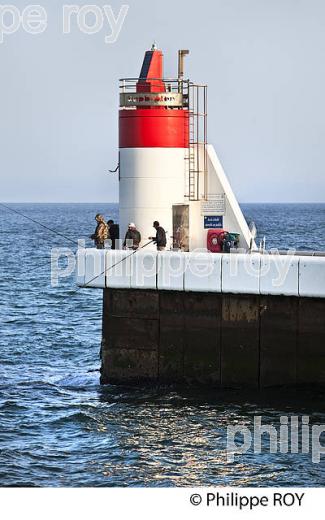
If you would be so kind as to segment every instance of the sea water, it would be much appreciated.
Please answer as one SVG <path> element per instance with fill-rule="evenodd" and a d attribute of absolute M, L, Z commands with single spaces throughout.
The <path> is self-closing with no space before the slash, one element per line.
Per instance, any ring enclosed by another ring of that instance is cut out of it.
<path fill-rule="evenodd" d="M 7 486 L 241 486 L 323 486 L 325 477 L 325 462 L 313 463 L 311 454 L 270 453 L 268 438 L 263 436 L 262 453 L 256 454 L 251 448 L 231 462 L 227 459 L 227 430 L 238 423 L 250 428 L 256 416 L 261 416 L 263 424 L 279 426 L 281 416 L 308 416 L 311 424 L 325 424 L 324 394 L 320 392 L 287 392 L 247 395 L 240 393 L 175 388 L 99 386 L 99 352 L 101 335 L 102 290 L 76 289 L 73 275 L 60 280 L 58 287 L 52 287 L 50 280 L 50 248 L 70 247 L 75 251 L 75 240 L 84 238 L 89 247 L 92 242 L 87 238 L 95 229 L 95 213 L 102 212 L 106 218 L 117 218 L 118 206 L 110 204 L 10 204 L 11 208 L 66 236 L 60 236 L 0 206 L 0 486 Z M 258 230 L 258 243 L 265 235 L 267 248 L 310 250 L 325 250 L 325 204 L 284 205 L 245 205 L 241 206 L 248 221 L 254 220 Z"/>

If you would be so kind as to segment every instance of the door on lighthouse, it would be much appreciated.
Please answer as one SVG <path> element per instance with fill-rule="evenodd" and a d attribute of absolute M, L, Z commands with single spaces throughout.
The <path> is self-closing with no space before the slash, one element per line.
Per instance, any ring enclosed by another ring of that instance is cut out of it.
<path fill-rule="evenodd" d="M 179 250 L 187 252 L 189 251 L 189 205 L 182 204 L 178 204 L 172 206 L 173 214 L 173 248 Z"/>

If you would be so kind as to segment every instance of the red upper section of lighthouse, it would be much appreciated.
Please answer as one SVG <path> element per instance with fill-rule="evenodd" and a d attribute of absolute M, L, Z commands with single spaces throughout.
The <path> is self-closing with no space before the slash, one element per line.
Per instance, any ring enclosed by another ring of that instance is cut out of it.
<path fill-rule="evenodd" d="M 145 106 L 129 109 L 121 109 L 119 121 L 119 144 L 120 148 L 163 147 L 186 148 L 189 146 L 189 125 L 188 110 L 182 107 L 156 106 L 153 101 L 152 106 Z M 166 98 L 169 94 L 163 79 L 163 56 L 162 51 L 157 50 L 146 51 L 139 78 L 136 84 L 136 93 L 158 93 L 166 93 Z"/>

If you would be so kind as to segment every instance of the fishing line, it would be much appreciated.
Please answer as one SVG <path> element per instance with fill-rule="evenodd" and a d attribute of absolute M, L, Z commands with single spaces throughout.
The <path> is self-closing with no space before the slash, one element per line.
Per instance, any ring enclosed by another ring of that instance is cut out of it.
<path fill-rule="evenodd" d="M 79 246 L 79 242 L 57 231 L 52 229 L 47 226 L 24 214 L 10 207 L 5 204 L 0 202 L 0 206 L 1 206 L 12 212 L 21 216 L 27 219 L 47 230 Z M 130 254 L 106 269 L 98 275 L 97 275 L 89 281 L 82 287 L 78 287 L 78 289 L 72 293 L 72 295 L 78 292 L 82 288 L 87 287 L 91 283 L 101 276 L 121 263 L 132 256 L 140 250 L 146 247 L 155 240 L 151 240 L 143 246 L 137 249 Z M 50 265 L 52 262 L 52 258 L 44 264 L 38 266 L 34 269 L 29 269 L 29 273 L 37 269 L 46 265 Z"/>
<path fill-rule="evenodd" d="M 79 245 L 78 241 L 59 232 L 50 228 L 49 227 L 18 211 L 0 202 L 0 205 L 8 210 L 21 216 L 28 220 L 29 220 L 38 225 L 59 236 L 64 238 L 69 241 L 75 244 Z"/>
<path fill-rule="evenodd" d="M 50 228 L 47 226 L 24 214 L 10 207 L 5 204 L 0 202 L 0 206 L 1 206 L 12 212 L 17 214 L 25 218 L 55 234 L 66 239 L 75 244 L 79 245 L 78 241 L 59 232 Z M 38 265 L 38 266 L 31 268 L 28 269 L 28 272 L 32 272 L 43 267 L 47 266 L 51 266 L 52 260 L 50 257 L 43 265 L 43 263 Z M 89 238 L 89 236 L 87 235 L 80 235 L 82 236 L 80 237 Z M 48 239 L 41 237 L 41 241 L 42 240 L 46 241 Z"/>

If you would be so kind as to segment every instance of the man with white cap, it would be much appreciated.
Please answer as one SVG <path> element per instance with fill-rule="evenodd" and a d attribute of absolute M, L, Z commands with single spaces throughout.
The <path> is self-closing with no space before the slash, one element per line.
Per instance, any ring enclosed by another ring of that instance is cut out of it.
<path fill-rule="evenodd" d="M 128 229 L 126 233 L 123 245 L 124 248 L 127 249 L 137 250 L 139 247 L 141 240 L 141 236 L 140 232 L 136 229 L 136 225 L 132 222 L 128 224 Z"/>

